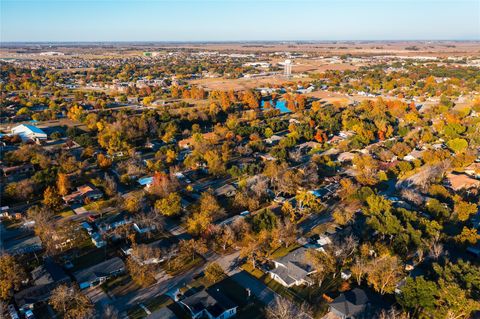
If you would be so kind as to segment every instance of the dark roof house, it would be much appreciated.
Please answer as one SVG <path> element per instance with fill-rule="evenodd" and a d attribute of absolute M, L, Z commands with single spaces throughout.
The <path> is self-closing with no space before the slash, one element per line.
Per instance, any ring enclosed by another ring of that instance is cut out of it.
<path fill-rule="evenodd" d="M 188 311 L 193 319 L 201 318 L 220 319 L 226 319 L 235 315 L 238 307 L 235 303 L 226 296 L 220 289 L 210 288 L 209 289 L 200 291 L 180 301 L 181 305 Z"/>
<path fill-rule="evenodd" d="M 14 297 L 15 301 L 21 312 L 25 312 L 27 310 L 32 308 L 36 303 L 45 301 L 50 298 L 52 290 L 61 284 L 70 284 L 71 281 L 69 276 L 65 273 L 61 267 L 50 258 L 45 260 L 44 264 L 34 269 L 31 274 L 34 284 L 34 286 L 24 289 L 15 294 Z"/>
<path fill-rule="evenodd" d="M 89 288 L 87 287 L 95 286 L 102 283 L 111 277 L 119 274 L 125 272 L 125 265 L 123 261 L 119 257 L 115 257 L 95 265 L 89 268 L 76 272 L 74 276 L 79 285 L 80 289 Z"/>

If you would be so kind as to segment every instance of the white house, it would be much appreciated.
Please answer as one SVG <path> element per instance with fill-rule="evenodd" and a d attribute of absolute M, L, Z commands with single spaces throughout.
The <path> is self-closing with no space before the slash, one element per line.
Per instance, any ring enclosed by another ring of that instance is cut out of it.
<path fill-rule="evenodd" d="M 30 140 L 45 140 L 47 139 L 47 135 L 44 131 L 37 127 L 32 125 L 22 124 L 11 129 L 11 134 L 20 136 L 23 141 Z"/>
<path fill-rule="evenodd" d="M 307 250 L 304 246 L 293 251 L 287 255 L 273 261 L 275 268 L 269 271 L 270 277 L 286 287 L 298 286 L 303 284 L 310 285 L 313 283 L 308 276 L 316 272 L 312 265 L 308 261 L 305 254 Z"/>

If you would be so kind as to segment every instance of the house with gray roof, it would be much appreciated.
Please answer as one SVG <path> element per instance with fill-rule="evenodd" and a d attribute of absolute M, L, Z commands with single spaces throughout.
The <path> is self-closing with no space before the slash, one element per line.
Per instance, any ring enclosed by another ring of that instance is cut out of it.
<path fill-rule="evenodd" d="M 300 247 L 287 255 L 273 261 L 275 268 L 269 271 L 270 277 L 284 286 L 289 287 L 303 285 L 310 285 L 314 282 L 308 277 L 316 271 L 306 257 L 306 253 L 308 249 L 304 247 Z"/>
<path fill-rule="evenodd" d="M 330 311 L 337 315 L 338 317 L 343 319 L 350 318 L 355 318 L 361 315 L 365 311 L 368 304 L 369 304 L 369 300 L 365 292 L 362 289 L 356 288 L 346 292 L 339 295 L 330 305 Z"/>
<path fill-rule="evenodd" d="M 192 319 L 206 318 L 211 319 L 227 319 L 234 316 L 236 314 L 238 306 L 219 289 L 211 287 L 209 289 L 203 290 L 196 293 L 180 301 L 179 302 L 190 315 Z"/>
<path fill-rule="evenodd" d="M 43 302 L 50 298 L 52 290 L 61 284 L 65 284 L 69 285 L 71 281 L 69 276 L 64 272 L 60 265 L 54 262 L 52 258 L 47 258 L 42 265 L 34 269 L 31 273 L 33 284 L 33 286 L 24 289 L 15 294 L 14 297 L 16 303 L 19 308 L 20 312 L 24 313 L 28 310 L 33 308 L 36 303 Z"/>
<path fill-rule="evenodd" d="M 74 276 L 76 280 L 79 285 L 80 289 L 84 289 L 90 287 L 96 286 L 104 282 L 110 278 L 117 275 L 122 274 L 125 270 L 125 265 L 123 261 L 119 257 L 115 257 L 110 259 L 103 262 L 97 264 L 89 268 L 76 272 Z"/>

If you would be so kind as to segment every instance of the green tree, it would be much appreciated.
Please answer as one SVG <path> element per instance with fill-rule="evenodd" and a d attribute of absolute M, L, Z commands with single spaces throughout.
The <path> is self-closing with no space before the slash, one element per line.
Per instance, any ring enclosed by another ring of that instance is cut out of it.
<path fill-rule="evenodd" d="M 431 281 L 425 280 L 423 276 L 421 276 L 416 278 L 408 277 L 405 285 L 402 289 L 402 293 L 397 295 L 397 299 L 400 305 L 405 309 L 411 311 L 413 316 L 416 317 L 420 312 L 425 311 L 431 311 L 435 306 L 435 296 L 438 291 L 437 285 Z"/>

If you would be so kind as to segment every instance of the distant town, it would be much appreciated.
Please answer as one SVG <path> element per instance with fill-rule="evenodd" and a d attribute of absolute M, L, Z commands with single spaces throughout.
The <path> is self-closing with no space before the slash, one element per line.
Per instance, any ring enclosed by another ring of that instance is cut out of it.
<path fill-rule="evenodd" d="M 0 171 L 1 175 L 0 246 L 0 318 L 59 318 L 72 319 L 105 318 L 271 319 L 422 318 L 480 318 L 480 42 L 471 41 L 351 41 L 345 42 L 154 43 L 7 44 L 0 48 Z"/>

